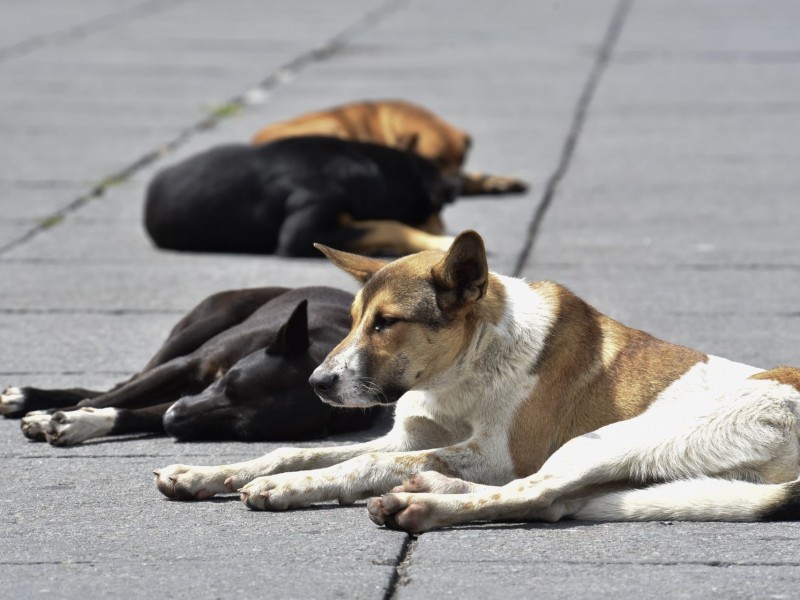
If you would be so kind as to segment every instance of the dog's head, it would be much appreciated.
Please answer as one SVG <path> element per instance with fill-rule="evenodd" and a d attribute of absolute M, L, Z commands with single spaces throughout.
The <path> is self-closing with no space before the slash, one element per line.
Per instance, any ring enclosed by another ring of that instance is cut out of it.
<path fill-rule="evenodd" d="M 354 276 L 364 284 L 351 306 L 352 328 L 346 337 L 314 372 L 309 381 L 321 399 L 329 404 L 348 406 L 365 406 L 394 403 L 406 392 L 413 389 L 435 389 L 448 384 L 447 375 L 469 344 L 477 322 L 485 311 L 487 285 L 490 278 L 483 241 L 476 232 L 467 231 L 458 236 L 447 253 L 428 251 L 405 257 L 390 263 L 335 250 L 321 245 L 316 245 L 335 265 Z"/>
<path fill-rule="evenodd" d="M 392 146 L 400 150 L 417 154 L 431 161 L 439 172 L 446 176 L 457 176 L 461 171 L 472 143 L 471 137 L 467 134 L 446 123 L 440 119 L 436 118 L 427 122 L 426 127 L 397 134 Z"/>
<path fill-rule="evenodd" d="M 307 385 L 308 378 L 318 363 L 308 353 L 310 344 L 307 317 L 307 301 L 302 301 L 280 329 L 269 347 L 253 352 L 239 360 L 211 385 L 196 395 L 183 397 L 169 408 L 164 417 L 165 430 L 170 435 L 182 440 L 212 438 L 252 440 L 301 438 L 324 428 L 330 411 L 330 407 L 322 406 Z"/>

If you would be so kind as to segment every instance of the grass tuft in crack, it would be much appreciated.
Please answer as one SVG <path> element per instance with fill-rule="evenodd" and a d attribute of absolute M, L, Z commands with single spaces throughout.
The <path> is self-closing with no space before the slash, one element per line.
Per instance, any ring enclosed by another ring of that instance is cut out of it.
<path fill-rule="evenodd" d="M 40 220 L 39 224 L 42 229 L 47 229 L 59 224 L 63 220 L 64 216 L 59 214 L 55 214 L 46 217 Z"/>
<path fill-rule="evenodd" d="M 212 109 L 209 116 L 214 119 L 223 119 L 238 116 L 242 111 L 242 107 L 240 104 L 233 102 L 229 102 L 220 105 Z"/>

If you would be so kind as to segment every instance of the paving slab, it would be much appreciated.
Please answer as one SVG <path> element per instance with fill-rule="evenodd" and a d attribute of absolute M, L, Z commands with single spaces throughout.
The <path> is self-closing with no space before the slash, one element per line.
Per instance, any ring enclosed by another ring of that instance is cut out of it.
<path fill-rule="evenodd" d="M 399 598 L 424 598 L 434 596 L 507 597 L 532 593 L 545 598 L 589 598 L 640 595 L 662 598 L 730 598 L 791 597 L 791 589 L 800 579 L 796 555 L 800 539 L 800 526 L 785 523 L 755 524 L 655 522 L 643 524 L 619 523 L 567 523 L 552 524 L 508 524 L 478 525 L 424 534 L 415 541 Z"/>
<path fill-rule="evenodd" d="M 256 444 L 175 444 L 169 440 L 146 438 L 113 444 L 95 443 L 70 452 L 22 440 L 11 421 L 0 422 L 3 435 L 17 438 L 11 455 L 4 456 L 6 472 L 28 494 L 28 503 L 3 498 L 3 539 L 0 562 L 14 567 L 14 577 L 6 580 L 7 591 L 26 597 L 75 597 L 81 594 L 105 598 L 119 594 L 120 581 L 132 587 L 126 593 L 133 597 L 222 597 L 268 589 L 285 597 L 381 597 L 390 582 L 397 546 L 405 536 L 401 533 L 377 529 L 364 517 L 364 507 L 344 508 L 333 505 L 286 513 L 260 513 L 249 511 L 236 498 L 200 503 L 181 503 L 162 498 L 153 485 L 152 469 L 180 459 L 199 462 L 256 456 L 276 445 Z M 20 455 L 19 445 L 31 447 Z"/>

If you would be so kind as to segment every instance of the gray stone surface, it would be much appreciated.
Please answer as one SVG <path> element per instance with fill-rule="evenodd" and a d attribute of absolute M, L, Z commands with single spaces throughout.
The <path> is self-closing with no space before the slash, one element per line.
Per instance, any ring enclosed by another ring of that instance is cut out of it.
<path fill-rule="evenodd" d="M 574 116 L 613 17 L 626 5 L 611 0 L 570 2 L 368 1 L 154 0 L 125 2 L 16 0 L 3 5 L 0 42 L 0 385 L 109 386 L 141 368 L 182 312 L 213 291 L 244 286 L 325 284 L 354 289 L 352 281 L 322 261 L 160 252 L 153 248 L 140 226 L 143 189 L 155 170 L 215 144 L 247 141 L 261 125 L 305 111 L 359 98 L 404 97 L 430 107 L 474 135 L 469 168 L 526 177 L 532 189 L 519 197 L 462 199 L 443 214 L 451 231 L 477 227 L 486 238 L 492 268 L 510 274 L 524 250 L 529 224 L 558 166 L 566 167 L 521 275 L 563 281 L 605 313 L 670 340 L 760 366 L 799 362 L 800 262 L 797 239 L 800 142 L 799 5 L 791 0 L 634 0 L 580 127 Z M 206 464 L 251 458 L 277 446 L 273 444 L 186 443 L 142 435 L 62 449 L 24 441 L 15 421 L 1 420 L 0 453 L 5 463 L 0 540 L 4 595 L 35 598 L 132 597 L 218 598 L 244 594 L 305 598 L 545 597 L 794 598 L 800 578 L 800 530 L 793 524 L 484 524 L 429 533 L 410 541 L 405 534 L 375 528 L 362 507 L 328 506 L 283 514 L 250 513 L 235 498 L 190 504 L 166 500 L 153 488 L 151 469 L 175 462 Z M 263 103 L 246 107 L 208 129 L 196 129 L 214 110 L 263 81 L 271 81 Z M 92 197 L 93 190 L 153 151 L 178 146 Z M 579 133 L 574 153 L 562 164 L 562 150 L 570 134 Z M 341 42 L 334 53 L 313 55 L 335 38 Z M 379 433 L 375 431 L 321 443 L 343 443 Z"/>

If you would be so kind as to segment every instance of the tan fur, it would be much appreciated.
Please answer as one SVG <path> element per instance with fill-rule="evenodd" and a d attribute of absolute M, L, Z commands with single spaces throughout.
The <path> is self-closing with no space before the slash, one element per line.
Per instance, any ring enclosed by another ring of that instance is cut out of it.
<path fill-rule="evenodd" d="M 368 281 L 355 300 L 353 314 L 354 326 L 349 334 L 334 351 L 354 344 L 375 362 L 385 366 L 388 373 L 396 374 L 401 362 L 409 378 L 405 383 L 420 386 L 452 365 L 470 341 L 474 330 L 475 318 L 455 319 L 450 323 L 432 325 L 438 298 L 431 283 L 431 272 L 442 260 L 444 252 L 428 251 L 399 259 L 385 266 L 377 277 Z M 486 305 L 486 311 L 496 313 L 489 316 L 498 320 L 502 317 L 501 288 L 493 292 L 492 301 Z M 377 317 L 396 319 L 397 323 L 379 335 L 372 330 Z"/>
<path fill-rule="evenodd" d="M 719 487 L 726 478 L 778 483 L 795 479 L 800 455 L 797 434 L 799 392 L 782 384 L 800 387 L 800 370 L 784 367 L 746 379 L 761 370 L 665 342 L 606 317 L 559 285 L 546 282 L 529 285 L 518 279 L 489 273 L 483 243 L 477 232 L 460 233 L 447 253 L 431 251 L 387 263 L 321 247 L 330 260 L 365 283 L 353 306 L 353 329 L 313 373 L 309 381 L 324 402 L 355 407 L 396 403 L 394 427 L 384 436 L 363 444 L 307 449 L 282 448 L 256 460 L 217 467 L 171 466 L 156 472 L 158 488 L 169 497 L 202 498 L 238 488 L 243 501 L 253 509 L 283 510 L 335 499 L 346 504 L 371 493 L 390 492 L 367 503 L 370 516 L 377 524 L 392 524 L 415 532 L 475 519 L 520 518 L 554 521 L 570 514 L 578 518 L 754 520 L 784 515 L 771 494 L 741 492 L 742 481 Z M 731 488 L 747 502 L 726 495 Z"/>
<path fill-rule="evenodd" d="M 315 135 L 327 135 L 350 140 L 375 143 L 414 152 L 434 162 L 445 174 L 456 174 L 463 164 L 471 141 L 467 134 L 426 109 L 408 102 L 395 100 L 357 102 L 301 115 L 291 120 L 270 125 L 260 130 L 253 139 L 253 143 L 263 143 L 287 137 Z"/>
<path fill-rule="evenodd" d="M 626 327 L 603 315 L 561 286 L 546 281 L 531 285 L 535 290 L 547 299 L 557 316 L 547 340 L 547 347 L 532 371 L 539 373 L 539 383 L 519 409 L 509 437 L 509 444 L 516 474 L 521 477 L 536 472 L 550 455 L 568 440 L 613 422 L 627 419 L 642 413 L 660 393 L 697 363 L 706 361 L 707 357 L 701 353 L 657 339 L 643 332 Z"/>
<path fill-rule="evenodd" d="M 776 381 L 783 384 L 790 385 L 800 392 L 800 369 L 789 366 L 781 366 L 770 370 L 758 373 L 750 377 L 751 379 L 762 380 L 768 379 Z"/>
<path fill-rule="evenodd" d="M 385 252 L 400 255 L 428 250 L 446 250 L 452 241 L 451 237 L 428 232 L 437 221 L 441 228 L 441 220 L 438 215 L 434 215 L 435 220 L 429 219 L 413 227 L 396 221 L 382 220 L 353 221 L 350 226 L 364 231 L 363 235 L 350 243 L 350 248 L 356 252 L 371 254 Z"/>
<path fill-rule="evenodd" d="M 415 153 L 433 162 L 444 175 L 460 177 L 463 195 L 498 194 L 524 192 L 527 188 L 526 182 L 513 177 L 476 173 L 463 173 L 462 168 L 471 144 L 470 136 L 433 113 L 417 105 L 399 100 L 376 100 L 355 102 L 319 111 L 304 114 L 290 120 L 273 124 L 262 129 L 253 137 L 253 143 L 264 143 L 288 137 L 322 135 L 389 146 L 396 149 Z"/>

